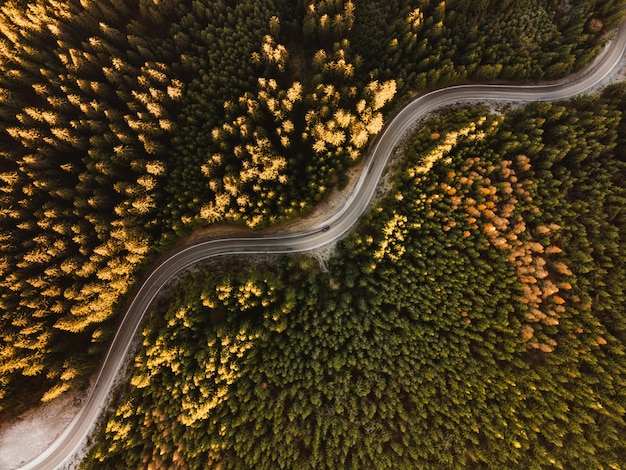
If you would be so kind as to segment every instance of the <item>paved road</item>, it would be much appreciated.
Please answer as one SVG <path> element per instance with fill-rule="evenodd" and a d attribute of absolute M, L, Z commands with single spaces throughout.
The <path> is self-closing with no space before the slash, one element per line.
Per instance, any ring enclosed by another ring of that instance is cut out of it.
<path fill-rule="evenodd" d="M 123 320 L 104 359 L 92 391 L 83 407 L 56 441 L 39 456 L 25 465 L 22 469 L 53 469 L 66 467 L 71 459 L 82 447 L 106 403 L 116 375 L 127 359 L 131 343 L 145 314 L 156 295 L 176 274 L 198 262 L 217 255 L 256 253 L 284 253 L 308 251 L 332 242 L 344 236 L 357 221 L 368 206 L 387 161 L 401 138 L 414 126 L 417 121 L 433 110 L 456 103 L 478 102 L 487 100 L 500 102 L 551 101 L 564 99 L 586 92 L 607 77 L 620 63 L 626 46 L 626 28 L 623 24 L 618 31 L 616 37 L 600 56 L 582 73 L 557 83 L 537 86 L 487 85 L 465 85 L 443 88 L 419 96 L 403 108 L 388 124 L 371 149 L 366 166 L 351 196 L 343 207 L 327 221 L 306 231 L 286 233 L 282 235 L 202 241 L 178 248 L 162 259 L 146 278 L 123 315 Z"/>

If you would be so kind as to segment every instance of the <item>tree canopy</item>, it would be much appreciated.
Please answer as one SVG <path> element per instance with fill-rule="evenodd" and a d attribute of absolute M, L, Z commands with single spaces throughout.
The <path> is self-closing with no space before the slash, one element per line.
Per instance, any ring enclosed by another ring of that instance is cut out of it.
<path fill-rule="evenodd" d="M 405 159 L 387 196 L 376 204 L 355 232 L 344 240 L 325 271 L 312 257 L 283 258 L 245 270 L 237 260 L 222 270 L 199 270 L 153 310 L 125 390 L 103 428 L 83 468 L 434 468 L 619 468 L 624 456 L 626 377 L 624 309 L 625 159 L 624 86 L 616 86 L 597 96 L 560 103 L 537 103 L 499 116 L 482 107 L 448 111 L 420 126 L 405 145 Z"/>
<path fill-rule="evenodd" d="M 153 0 L 6 0 L 0 7 L 0 410 L 16 414 L 27 401 L 51 400 L 67 389 L 84 385 L 108 342 L 121 306 L 152 259 L 195 228 L 226 220 L 258 229 L 310 211 L 363 155 L 389 115 L 414 91 L 456 80 L 525 79 L 553 78 L 579 68 L 597 52 L 622 16 L 622 0 L 586 0 L 570 5 L 554 0 L 468 2 L 312 0 L 294 2 L 277 0 L 168 2 Z"/>

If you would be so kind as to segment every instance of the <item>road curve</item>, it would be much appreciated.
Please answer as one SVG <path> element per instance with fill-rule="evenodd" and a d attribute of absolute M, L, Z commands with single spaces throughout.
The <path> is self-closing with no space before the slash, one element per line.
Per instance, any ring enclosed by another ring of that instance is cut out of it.
<path fill-rule="evenodd" d="M 396 146 L 416 122 L 434 110 L 456 103 L 474 103 L 488 100 L 500 102 L 552 101 L 565 99 L 587 92 L 601 82 L 619 66 L 626 47 L 626 28 L 626 22 L 618 29 L 615 37 L 596 60 L 581 73 L 552 84 L 523 86 L 503 85 L 460 85 L 438 89 L 419 95 L 398 112 L 385 128 L 370 150 L 365 167 L 350 197 L 342 208 L 326 221 L 308 230 L 279 235 L 199 241 L 175 249 L 160 261 L 146 277 L 123 313 L 122 321 L 107 352 L 91 391 L 82 408 L 59 437 L 42 454 L 20 468 L 24 470 L 64 468 L 70 465 L 71 459 L 79 452 L 108 402 L 108 398 L 118 372 L 124 365 L 129 353 L 129 349 L 144 316 L 157 294 L 176 274 L 200 261 L 220 255 L 256 253 L 291 253 L 312 250 L 341 238 L 348 232 L 367 208 L 388 159 Z"/>

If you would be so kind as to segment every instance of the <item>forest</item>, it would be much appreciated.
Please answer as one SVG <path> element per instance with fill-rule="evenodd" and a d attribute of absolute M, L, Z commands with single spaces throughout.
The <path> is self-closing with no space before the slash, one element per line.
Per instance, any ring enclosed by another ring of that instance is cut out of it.
<path fill-rule="evenodd" d="M 419 90 L 460 80 L 534 80 L 559 77 L 584 65 L 599 50 L 622 17 L 623 0 L 588 0 L 569 3 L 554 0 L 502 1 L 422 1 L 281 0 L 162 2 L 154 0 L 6 0 L 0 10 L 0 420 L 87 384 L 116 326 L 116 315 L 151 262 L 191 231 L 227 220 L 254 229 L 276 224 L 307 212 L 341 181 L 344 171 L 362 159 L 371 141 L 394 110 Z M 550 334 L 536 329 L 537 346 L 545 348 Z"/>
<path fill-rule="evenodd" d="M 626 187 L 626 84 L 606 88 L 601 96 L 588 96 L 561 103 L 537 103 L 496 115 L 484 107 L 449 109 L 421 124 L 404 145 L 404 159 L 395 173 L 391 190 L 340 245 L 325 268 L 314 256 L 280 257 L 247 267 L 245 260 L 223 261 L 219 271 L 212 264 L 187 277 L 174 292 L 155 306 L 143 331 L 143 341 L 109 419 L 99 428 L 93 449 L 81 468 L 356 468 L 560 468 L 622 468 L 626 452 L 626 324 L 624 320 L 626 273 Z"/>

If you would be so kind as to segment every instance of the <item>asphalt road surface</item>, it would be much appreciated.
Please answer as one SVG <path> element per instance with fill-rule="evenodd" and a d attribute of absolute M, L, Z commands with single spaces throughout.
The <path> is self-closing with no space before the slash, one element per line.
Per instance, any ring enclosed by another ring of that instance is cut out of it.
<path fill-rule="evenodd" d="M 626 28 L 623 24 L 618 30 L 615 38 L 595 61 L 581 73 L 561 81 L 545 85 L 529 86 L 497 85 L 464 85 L 442 88 L 418 96 L 393 117 L 369 151 L 367 163 L 352 194 L 343 207 L 328 220 L 308 230 L 279 235 L 199 241 L 176 249 L 161 259 L 145 279 L 122 315 L 123 319 L 102 364 L 91 392 L 81 409 L 62 434 L 40 455 L 21 469 L 54 469 L 67 467 L 83 446 L 106 405 L 116 376 L 127 360 L 130 346 L 144 316 L 156 295 L 175 276 L 183 270 L 203 260 L 219 255 L 255 253 L 291 253 L 312 250 L 341 238 L 348 232 L 367 208 L 388 159 L 403 136 L 412 129 L 416 122 L 432 111 L 451 104 L 493 101 L 500 103 L 562 100 L 588 91 L 614 71 L 622 59 L 626 45 Z"/>

